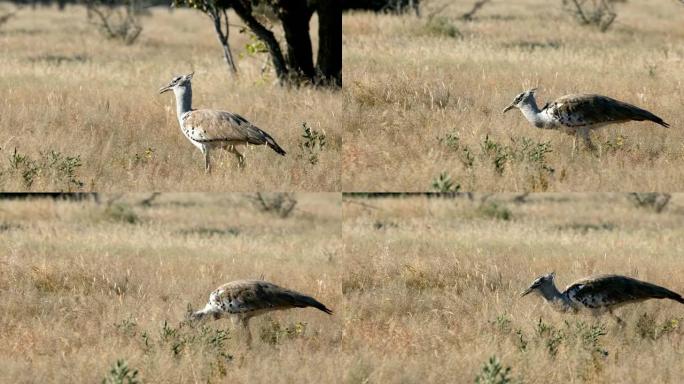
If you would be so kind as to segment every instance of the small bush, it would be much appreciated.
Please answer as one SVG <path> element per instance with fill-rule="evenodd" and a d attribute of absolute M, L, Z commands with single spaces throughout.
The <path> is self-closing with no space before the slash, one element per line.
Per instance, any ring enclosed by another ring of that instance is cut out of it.
<path fill-rule="evenodd" d="M 297 201 L 291 193 L 277 193 L 267 194 L 258 192 L 250 198 L 255 207 L 261 211 L 274 214 L 282 218 L 288 218 L 293 211 L 297 203 Z"/>
<path fill-rule="evenodd" d="M 562 2 L 564 11 L 574 17 L 578 24 L 585 26 L 590 26 L 598 28 L 602 32 L 606 32 L 611 26 L 617 15 L 612 4 L 615 0 L 594 0 L 590 1 L 584 0 L 563 0 Z"/>
<path fill-rule="evenodd" d="M 644 339 L 657 340 L 663 336 L 673 332 L 679 329 L 680 319 L 675 318 L 668 320 L 661 324 L 657 323 L 655 315 L 644 313 L 638 318 L 636 325 L 636 332 L 638 336 Z"/>
<path fill-rule="evenodd" d="M 289 340 L 304 336 L 306 330 L 307 324 L 302 322 L 299 322 L 285 326 L 281 325 L 277 320 L 271 319 L 267 324 L 261 327 L 260 332 L 260 339 L 263 341 L 272 345 L 276 345 L 280 344 L 285 340 Z"/>
<path fill-rule="evenodd" d="M 442 172 L 438 177 L 433 180 L 431 186 L 433 191 L 444 193 L 451 193 L 458 192 L 461 188 L 460 184 L 454 184 L 450 176 L 446 172 Z"/>
<path fill-rule="evenodd" d="M 507 161 L 509 157 L 509 152 L 507 147 L 490 139 L 487 134 L 485 138 L 481 145 L 481 150 L 483 158 L 489 158 L 491 161 L 497 174 L 502 175 Z"/>
<path fill-rule="evenodd" d="M 301 137 L 303 138 L 299 145 L 303 157 L 306 157 L 310 164 L 314 165 L 318 163 L 320 154 L 325 149 L 327 142 L 325 132 L 320 132 L 311 128 L 305 123 L 302 123 L 303 133 Z"/>
<path fill-rule="evenodd" d="M 114 364 L 110 370 L 108 375 L 102 380 L 102 384 L 136 384 L 140 382 L 138 379 L 138 370 L 136 369 L 131 370 L 128 366 L 126 360 L 120 359 Z"/>
<path fill-rule="evenodd" d="M 501 205 L 495 202 L 490 202 L 481 205 L 477 210 L 479 214 L 483 216 L 488 218 L 507 221 L 512 219 L 512 213 L 505 205 Z"/>
<path fill-rule="evenodd" d="M 108 205 L 105 209 L 103 213 L 105 218 L 114 221 L 126 223 L 131 224 L 136 224 L 140 222 L 140 218 L 129 204 L 123 203 L 113 203 Z"/>
<path fill-rule="evenodd" d="M 27 155 L 19 153 L 15 147 L 13 152 L 9 158 L 9 169 L 7 174 L 20 177 L 26 189 L 30 189 L 37 180 L 42 179 L 47 179 L 59 185 L 63 186 L 65 191 L 70 192 L 84 188 L 84 183 L 77 177 L 77 170 L 83 165 L 79 156 L 66 156 L 54 150 L 39 153 L 38 159 L 34 159 Z M 0 175 L 5 173 L 0 170 Z"/>
<path fill-rule="evenodd" d="M 648 209 L 658 213 L 662 212 L 670 201 L 671 197 L 670 193 L 639 193 L 635 192 L 628 195 L 633 204 L 638 208 Z"/>
<path fill-rule="evenodd" d="M 195 235 L 203 237 L 226 236 L 238 236 L 240 233 L 240 229 L 233 227 L 229 227 L 224 229 L 218 228 L 197 227 L 195 228 L 182 229 L 177 232 L 178 233 L 186 236 L 191 235 Z"/>
<path fill-rule="evenodd" d="M 143 29 L 139 16 L 143 13 L 143 2 L 138 0 L 125 0 L 123 7 L 115 7 L 103 0 L 85 0 L 87 11 L 88 20 L 93 24 L 97 26 L 101 34 L 109 39 L 120 40 L 126 45 L 130 45 L 134 43 L 140 35 Z"/>
<path fill-rule="evenodd" d="M 496 356 L 492 356 L 482 367 L 480 373 L 476 376 L 475 381 L 476 384 L 507 384 L 512 383 L 512 378 L 509 377 L 512 368 L 503 366 Z"/>
<path fill-rule="evenodd" d="M 438 137 L 439 144 L 454 152 L 458 151 L 460 144 L 460 139 L 457 133 L 448 133 L 442 137 Z"/>
<path fill-rule="evenodd" d="M 451 38 L 458 38 L 462 37 L 462 34 L 456 26 L 454 22 L 450 18 L 443 16 L 435 16 L 428 19 L 425 25 L 425 29 L 429 34 L 437 36 L 445 36 Z"/>

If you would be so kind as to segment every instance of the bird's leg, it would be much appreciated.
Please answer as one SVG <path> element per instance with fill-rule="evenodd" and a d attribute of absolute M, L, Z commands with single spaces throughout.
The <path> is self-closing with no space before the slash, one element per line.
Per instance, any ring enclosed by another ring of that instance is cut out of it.
<path fill-rule="evenodd" d="M 251 348 L 252 339 L 251 330 L 250 332 L 249 323 L 249 319 L 250 318 L 246 317 L 241 319 L 241 321 L 246 337 L 247 346 Z"/>
<path fill-rule="evenodd" d="M 622 327 L 626 325 L 625 321 L 623 320 L 618 316 L 614 314 L 612 310 L 609 310 L 609 312 L 616 320 L 618 324 L 618 325 Z"/>
<path fill-rule="evenodd" d="M 590 134 L 589 129 L 585 128 L 581 129 L 581 133 L 584 140 L 586 146 L 589 150 L 594 151 L 596 148 L 592 142 L 590 138 Z"/>
<path fill-rule="evenodd" d="M 204 155 L 205 159 L 205 173 L 210 173 L 210 166 L 209 149 L 206 147 L 202 147 L 202 151 Z"/>
<path fill-rule="evenodd" d="M 243 168 L 245 165 L 244 155 L 239 152 L 235 146 L 232 145 L 228 147 L 228 151 L 229 151 L 234 154 L 235 154 L 238 160 L 238 166 L 239 168 Z"/>

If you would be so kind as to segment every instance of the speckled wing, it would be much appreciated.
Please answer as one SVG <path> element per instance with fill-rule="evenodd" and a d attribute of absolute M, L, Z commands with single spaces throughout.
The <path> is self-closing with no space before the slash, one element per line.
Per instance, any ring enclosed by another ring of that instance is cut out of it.
<path fill-rule="evenodd" d="M 593 94 L 576 94 L 561 97 L 552 102 L 549 108 L 553 109 L 553 115 L 564 125 L 570 127 L 577 127 L 589 125 L 595 125 L 626 122 L 631 120 L 640 121 L 646 120 L 654 122 L 668 128 L 670 126 L 660 118 L 648 111 L 627 103 L 605 96 Z"/>
<path fill-rule="evenodd" d="M 577 281 L 569 286 L 565 292 L 570 299 L 578 302 L 589 308 L 595 308 L 606 307 L 654 298 L 668 298 L 679 301 L 682 300 L 681 296 L 674 292 L 662 287 L 625 276 L 613 275 L 602 275 L 591 277 Z"/>
<path fill-rule="evenodd" d="M 220 300 L 223 304 L 223 310 L 232 313 L 244 313 L 268 310 L 276 310 L 294 308 L 314 307 L 331 315 L 332 311 L 311 297 L 280 287 L 274 284 L 263 281 L 255 280 L 243 280 L 229 283 L 219 288 L 216 292 L 220 292 Z"/>
<path fill-rule="evenodd" d="M 224 111 L 204 110 L 195 110 L 189 112 L 183 116 L 183 127 L 190 139 L 200 142 L 212 142 L 216 141 L 239 142 L 245 142 L 257 145 L 265 144 L 267 142 L 268 134 L 252 124 L 244 118 L 239 115 Z"/>

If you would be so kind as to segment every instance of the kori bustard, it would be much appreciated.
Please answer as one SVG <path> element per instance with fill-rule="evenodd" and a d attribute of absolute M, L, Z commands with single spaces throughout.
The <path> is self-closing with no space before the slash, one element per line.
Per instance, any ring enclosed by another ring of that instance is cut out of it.
<path fill-rule="evenodd" d="M 538 128 L 547 129 L 555 129 L 575 136 L 573 143 L 573 150 L 575 149 L 577 135 L 581 135 L 587 147 L 591 150 L 595 148 L 590 138 L 590 131 L 611 124 L 622 123 L 630 121 L 651 121 L 666 128 L 670 126 L 659 117 L 650 112 L 630 104 L 605 96 L 593 94 L 572 94 L 561 97 L 547 104 L 540 110 L 537 105 L 535 98 L 536 87 L 517 95 L 511 104 L 504 109 L 503 113 L 514 108 L 518 108 L 529 122 Z"/>
<path fill-rule="evenodd" d="M 160 94 L 172 90 L 176 96 L 177 118 L 184 136 L 204 154 L 206 172 L 210 172 L 210 150 L 214 148 L 226 149 L 237 157 L 239 167 L 244 166 L 244 156 L 237 150 L 235 146 L 248 144 L 259 145 L 267 145 L 277 153 L 284 156 L 286 153 L 269 134 L 252 124 L 241 116 L 230 112 L 205 109 L 192 109 L 192 91 L 191 82 L 194 72 L 189 74 L 175 77 L 166 85 L 159 89 Z"/>
<path fill-rule="evenodd" d="M 271 311 L 298 308 L 313 307 L 330 315 L 334 313 L 323 304 L 311 297 L 292 290 L 286 289 L 265 281 L 257 280 L 238 280 L 222 285 L 210 294 L 209 301 L 202 310 L 189 313 L 189 320 L 193 321 L 205 318 L 219 319 L 223 317 L 229 317 L 233 324 L 240 323 L 246 333 L 247 343 L 251 343 L 251 334 L 248 323 L 251 318 Z"/>
<path fill-rule="evenodd" d="M 595 316 L 607 312 L 614 316 L 620 324 L 624 322 L 612 312 L 613 309 L 626 304 L 638 302 L 650 299 L 670 299 L 684 304 L 684 298 L 679 294 L 660 286 L 625 276 L 617 275 L 600 275 L 588 277 L 574 282 L 561 293 L 556 287 L 554 282 L 555 272 L 538 277 L 520 296 L 524 296 L 533 292 L 538 294 L 560 311 L 578 311 L 584 309 L 588 310 Z"/>

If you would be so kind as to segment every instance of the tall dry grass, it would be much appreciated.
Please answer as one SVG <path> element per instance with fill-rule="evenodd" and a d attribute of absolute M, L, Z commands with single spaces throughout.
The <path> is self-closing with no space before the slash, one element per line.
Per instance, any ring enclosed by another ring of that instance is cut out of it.
<path fill-rule="evenodd" d="M 681 169 L 684 165 L 684 115 L 680 110 L 684 94 L 684 28 L 681 22 L 682 6 L 678 2 L 634 0 L 616 5 L 618 16 L 613 27 L 606 33 L 577 25 L 561 8 L 561 2 L 532 0 L 487 3 L 470 23 L 457 19 L 471 8 L 473 1 L 457 1 L 429 22 L 426 14 L 446 2 L 438 0 L 427 2 L 424 18 L 356 12 L 343 16 L 344 39 L 345 115 L 343 163 L 343 189 L 349 191 L 429 191 L 432 180 L 445 171 L 462 190 L 483 191 L 581 191 L 678 190 L 684 186 Z M 562 95 L 579 92 L 603 94 L 641 106 L 659 115 L 673 126 L 669 130 L 650 123 L 632 123 L 604 128 L 592 136 L 600 148 L 595 154 L 582 149 L 573 156 L 572 137 L 553 131 L 539 130 L 530 125 L 516 109 L 503 115 L 502 110 L 522 90 L 537 86 L 540 106 Z M 501 150 L 491 150 L 492 143 Z"/>
<path fill-rule="evenodd" d="M 522 204 L 512 203 L 512 195 L 476 196 L 475 201 L 414 198 L 391 200 L 341 198 L 339 194 L 297 194 L 297 208 L 288 219 L 257 210 L 245 195 L 161 194 L 149 206 L 141 205 L 146 195 L 125 196 L 108 204 L 106 195 L 100 202 L 4 201 L 0 207 L 0 377 L 7 382 L 99 382 L 121 358 L 145 382 L 274 382 L 395 383 L 400 382 L 471 383 L 492 355 L 511 368 L 510 376 L 523 382 L 678 382 L 682 368 L 682 308 L 674 302 L 656 301 L 625 307 L 617 312 L 628 324 L 622 329 L 608 317 L 558 314 L 536 297 L 519 298 L 519 294 L 537 275 L 555 270 L 560 286 L 592 273 L 624 273 L 684 292 L 681 256 L 684 201 L 678 194 L 661 214 L 635 207 L 622 195 L 532 195 Z M 336 312 L 332 317 L 310 309 L 279 312 L 251 321 L 255 340 L 251 350 L 226 319 L 195 327 L 180 326 L 189 303 L 196 308 L 206 302 L 208 293 L 224 281 L 260 277 L 314 295 Z"/>
<path fill-rule="evenodd" d="M 231 42 L 240 72 L 238 79 L 230 76 L 209 20 L 199 12 L 186 9 L 175 10 L 153 9 L 151 15 L 142 19 L 144 29 L 136 44 L 129 46 L 105 38 L 87 21 L 85 8 L 72 6 L 62 12 L 49 8 L 23 9 L 0 29 L 0 53 L 2 105 L 0 122 L 0 189 L 11 191 L 28 190 L 167 191 L 208 190 L 251 191 L 255 190 L 334 191 L 340 188 L 339 154 L 341 147 L 340 119 L 342 95 L 338 92 L 307 88 L 287 89 L 275 85 L 272 71 L 264 78 L 260 72 L 267 55 L 245 56 L 245 45 L 250 42 L 248 34 L 238 34 L 238 28 L 231 28 Z M 204 175 L 202 154 L 181 134 L 175 115 L 175 101 L 170 94 L 158 95 L 156 91 L 176 74 L 194 71 L 194 107 L 220 109 L 238 113 L 271 134 L 289 154 L 283 158 L 264 146 L 245 149 L 247 168 L 240 171 L 232 154 L 214 151 L 213 174 Z M 307 152 L 301 149 L 303 124 L 327 135 L 327 147 L 318 154 L 318 164 L 311 164 Z M 16 161 L 15 151 L 20 156 L 29 156 L 27 161 Z M 233 14 L 230 21 L 239 26 L 239 19 Z M 52 150 L 60 156 L 53 162 Z"/>
<path fill-rule="evenodd" d="M 146 383 L 191 382 L 254 382 L 331 381 L 338 372 L 335 352 L 341 342 L 344 316 L 329 316 L 310 309 L 285 311 L 252 320 L 251 325 L 255 340 L 253 349 L 246 349 L 241 333 L 234 333 L 229 320 L 206 323 L 204 327 L 180 327 L 189 303 L 195 308 L 206 304 L 210 291 L 230 280 L 259 277 L 312 295 L 334 310 L 341 310 L 340 278 L 341 266 L 341 198 L 339 194 L 296 194 L 298 205 L 287 219 L 255 209 L 249 199 L 241 195 L 161 195 L 146 207 L 139 204 L 146 196 L 126 196 L 111 203 L 37 201 L 0 202 L 0 378 L 1 382 L 101 382 L 118 359 L 124 359 L 131 370 L 137 369 L 139 378 Z"/>
<path fill-rule="evenodd" d="M 562 382 L 567 383 L 679 383 L 684 365 L 684 306 L 675 302 L 657 300 L 624 307 L 616 312 L 628 323 L 623 329 L 612 318 L 557 313 L 539 297 L 519 295 L 539 275 L 554 271 L 561 289 L 576 279 L 598 273 L 628 274 L 684 293 L 684 266 L 681 255 L 684 221 L 684 199 L 678 194 L 662 214 L 634 207 L 623 195 L 530 195 L 524 204 L 513 203 L 513 196 L 494 195 L 483 202 L 479 194 L 474 201 L 413 198 L 390 200 L 345 198 L 343 234 L 346 270 L 341 289 L 346 302 L 354 303 L 344 308 L 347 319 L 346 342 L 358 349 L 354 370 L 359 382 L 397 383 L 402 382 L 471 383 L 482 373 L 482 366 L 494 355 L 510 372 L 511 382 L 534 383 Z"/>

